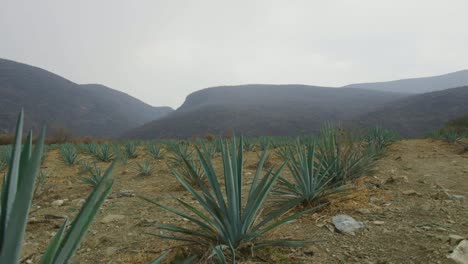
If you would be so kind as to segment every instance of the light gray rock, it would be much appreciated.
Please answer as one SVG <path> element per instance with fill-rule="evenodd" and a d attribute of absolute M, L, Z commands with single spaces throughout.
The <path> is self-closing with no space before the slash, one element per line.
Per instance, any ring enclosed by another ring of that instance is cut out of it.
<path fill-rule="evenodd" d="M 450 195 L 450 199 L 456 201 L 464 202 L 465 200 L 465 196 L 461 195 Z"/>
<path fill-rule="evenodd" d="M 453 251 L 452 253 L 447 256 L 448 258 L 453 260 L 457 263 L 462 264 L 468 264 L 468 240 L 462 240 L 456 247 Z"/>
<path fill-rule="evenodd" d="M 365 214 L 363 215 L 367 214 L 370 214 L 371 213 L 369 209 L 358 209 L 355 211 L 361 214 Z"/>
<path fill-rule="evenodd" d="M 134 197 L 135 195 L 133 191 L 131 190 L 121 190 L 116 196 L 118 197 L 116 198 L 125 197 Z"/>
<path fill-rule="evenodd" d="M 59 207 L 63 205 L 64 204 L 64 200 L 56 200 L 52 202 L 51 205 L 55 207 Z"/>
<path fill-rule="evenodd" d="M 380 221 L 379 220 L 371 222 L 375 225 L 383 225 L 386 223 L 384 221 Z"/>
<path fill-rule="evenodd" d="M 337 215 L 333 217 L 332 221 L 335 227 L 339 232 L 354 235 L 357 230 L 364 228 L 364 224 L 361 222 L 356 221 L 355 219 L 350 216 L 346 215 Z"/>

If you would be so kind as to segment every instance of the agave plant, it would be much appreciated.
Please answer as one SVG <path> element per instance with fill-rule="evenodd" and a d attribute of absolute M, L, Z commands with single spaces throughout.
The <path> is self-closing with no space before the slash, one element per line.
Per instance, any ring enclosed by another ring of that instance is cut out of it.
<path fill-rule="evenodd" d="M 333 163 L 327 165 L 322 163 L 322 161 L 316 157 L 315 145 L 312 142 L 304 146 L 297 140 L 294 150 L 289 147 L 284 155 L 287 157 L 287 165 L 294 181 L 290 181 L 282 177 L 279 178 L 279 183 L 274 192 L 281 198 L 305 205 L 315 205 L 321 203 L 324 198 L 330 195 L 340 193 L 346 190 L 345 186 L 341 185 L 341 182 L 335 180 L 336 175 L 332 169 Z"/>
<path fill-rule="evenodd" d="M 155 159 L 158 160 L 160 160 L 164 158 L 164 154 L 160 147 L 154 144 L 150 144 L 146 145 L 146 147 L 147 152 Z"/>
<path fill-rule="evenodd" d="M 382 128 L 380 127 L 374 127 L 376 128 L 371 129 L 367 136 L 366 140 L 368 145 L 369 150 L 370 149 L 374 152 L 376 157 L 381 155 L 382 154 L 384 149 L 386 148 L 397 139 L 397 135 L 393 132 Z"/>
<path fill-rule="evenodd" d="M 356 178 L 361 176 L 372 167 L 375 158 L 369 150 L 365 146 L 360 135 L 354 134 L 349 131 L 345 131 L 327 123 L 321 130 L 320 136 L 317 140 L 318 158 L 323 162 L 324 166 L 331 168 L 332 172 L 336 176 L 333 180 L 342 182 L 343 184 L 348 180 Z"/>
<path fill-rule="evenodd" d="M 138 157 L 137 150 L 137 144 L 133 141 L 129 141 L 124 144 L 124 148 L 126 155 L 129 159 L 133 159 L 137 157 Z"/>
<path fill-rule="evenodd" d="M 137 162 L 136 165 L 137 165 L 136 170 L 139 176 L 149 176 L 153 174 L 154 172 L 154 168 L 149 160 L 145 160 L 145 161 L 141 163 Z"/>
<path fill-rule="evenodd" d="M 39 171 L 44 144 L 45 130 L 43 130 L 33 150 L 32 141 L 32 132 L 29 133 L 25 144 L 22 149 L 23 112 L 21 111 L 17 123 L 15 141 L 9 164 L 9 169 L 2 186 L 1 195 L 0 228 L 0 263 L 18 264 L 20 260 L 21 250 L 29 212 L 32 201 L 36 178 Z M 96 187 L 88 198 L 78 215 L 72 223 L 66 232 L 67 221 L 63 224 L 52 240 L 41 260 L 40 263 L 45 264 L 51 264 L 68 263 L 71 257 L 77 249 L 89 226 L 96 214 L 100 206 L 111 191 L 112 183 L 112 171 L 113 165 L 111 165 L 102 181 Z"/>
<path fill-rule="evenodd" d="M 75 146 L 72 144 L 66 143 L 68 144 L 64 144 L 60 147 L 60 151 L 62 159 L 67 165 L 71 166 L 75 164 L 78 159 L 78 152 Z"/>
<path fill-rule="evenodd" d="M 196 152 L 205 172 L 209 187 L 198 181 L 199 192 L 176 170 L 172 171 L 179 181 L 192 195 L 200 205 L 199 209 L 181 200 L 177 199 L 186 212 L 166 206 L 146 198 L 142 198 L 190 221 L 196 228 L 187 228 L 170 224 L 160 224 L 158 228 L 170 232 L 169 234 L 158 233 L 153 235 L 164 238 L 189 242 L 212 250 L 208 257 L 217 256 L 223 262 L 230 258 L 231 263 L 235 263 L 236 256 L 248 248 L 250 252 L 255 249 L 268 246 L 302 246 L 307 241 L 287 240 L 279 240 L 269 241 L 260 239 L 265 233 L 302 215 L 310 210 L 294 214 L 277 220 L 288 212 L 294 204 L 287 204 L 262 216 L 262 210 L 269 194 L 285 165 L 274 171 L 270 169 L 261 177 L 263 166 L 267 156 L 267 150 L 263 154 L 248 192 L 244 193 L 242 188 L 243 182 L 243 160 L 242 137 L 237 147 L 234 139 L 231 144 L 223 142 L 221 154 L 224 168 L 223 178 L 225 183 L 225 188 L 222 187 L 208 155 L 196 148 Z M 185 165 L 195 173 L 195 169 L 187 161 Z"/>
<path fill-rule="evenodd" d="M 93 165 L 88 168 L 88 173 L 90 174 L 82 178 L 82 182 L 92 187 L 93 187 L 97 186 L 104 176 L 104 173 L 101 167 L 98 167 L 96 163 L 93 164 Z"/>
<path fill-rule="evenodd" d="M 46 170 L 43 170 L 41 169 L 37 177 L 34 190 L 33 193 L 33 198 L 39 197 L 40 196 L 49 189 L 47 186 L 47 181 L 49 177 L 50 173 Z"/>
<path fill-rule="evenodd" d="M 108 162 L 112 161 L 115 157 L 114 151 L 112 149 L 111 145 L 106 143 L 100 145 L 94 155 L 97 159 L 103 162 Z"/>
<path fill-rule="evenodd" d="M 245 151 L 249 152 L 253 150 L 254 144 L 253 144 L 251 139 L 247 138 L 245 138 L 244 141 L 244 146 L 243 144 L 244 151 Z"/>
<path fill-rule="evenodd" d="M 89 142 L 91 143 L 83 144 L 82 148 L 85 153 L 95 156 L 97 156 L 99 151 L 99 145 L 95 142 Z"/>
<path fill-rule="evenodd" d="M 184 165 L 178 167 L 178 173 L 190 184 L 195 187 L 199 185 L 199 183 L 200 183 L 204 182 L 206 175 L 202 165 L 200 161 L 196 159 L 192 158 L 190 159 L 183 159 Z M 209 158 L 211 154 L 207 154 L 207 158 Z"/>
<path fill-rule="evenodd" d="M 90 171 L 92 164 L 90 161 L 86 160 L 81 160 L 79 161 L 80 167 L 80 173 L 88 173 Z"/>
<path fill-rule="evenodd" d="M 445 131 L 441 133 L 440 137 L 441 139 L 450 143 L 453 143 L 460 139 L 460 136 L 458 132 L 454 131 Z"/>
<path fill-rule="evenodd" d="M 260 150 L 264 151 L 268 149 L 271 143 L 271 138 L 267 137 L 263 137 L 265 136 L 258 138 L 258 142 Z"/>
<path fill-rule="evenodd" d="M 217 153 L 217 149 L 216 144 L 215 142 L 200 142 L 200 144 L 204 153 L 210 158 L 214 158 Z"/>
<path fill-rule="evenodd" d="M 183 160 L 189 160 L 192 158 L 193 154 L 190 148 L 190 146 L 189 142 L 182 141 L 182 142 L 177 143 L 171 142 L 168 146 L 169 150 L 171 151 L 173 155 L 171 158 L 171 164 L 174 166 L 181 165 L 183 164 Z"/>

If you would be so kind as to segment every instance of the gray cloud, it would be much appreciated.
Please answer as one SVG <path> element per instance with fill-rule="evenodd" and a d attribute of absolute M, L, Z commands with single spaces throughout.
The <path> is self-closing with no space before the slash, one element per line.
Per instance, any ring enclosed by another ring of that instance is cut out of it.
<path fill-rule="evenodd" d="M 377 81 L 439 74 L 468 68 L 468 31 L 466 13 L 468 0 L 393 0 L 377 1 L 373 0 L 283 1 L 262 0 L 226 1 L 215 0 L 183 1 L 176 0 L 152 1 L 82 0 L 78 1 L 44 0 L 39 1 L 5 0 L 0 5 L 0 56 L 42 67 L 79 83 L 101 83 L 128 93 L 154 105 L 169 105 L 175 107 L 181 104 L 188 93 L 209 86 L 228 84 L 261 83 L 294 83 L 335 86 L 364 81 Z"/>

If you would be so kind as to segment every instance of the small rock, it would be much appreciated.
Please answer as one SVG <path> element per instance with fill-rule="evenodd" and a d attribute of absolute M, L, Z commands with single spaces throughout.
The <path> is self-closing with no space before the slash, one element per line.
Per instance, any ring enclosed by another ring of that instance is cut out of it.
<path fill-rule="evenodd" d="M 355 219 L 350 216 L 346 215 L 337 215 L 333 217 L 332 221 L 335 227 L 339 232 L 354 235 L 357 230 L 364 228 L 364 224 L 361 222 L 356 221 Z"/>
<path fill-rule="evenodd" d="M 51 205 L 55 207 L 59 207 L 63 205 L 64 204 L 64 200 L 56 200 L 52 202 Z"/>
<path fill-rule="evenodd" d="M 449 197 L 451 200 L 463 202 L 465 201 L 465 196 L 461 195 L 450 195 Z"/>
<path fill-rule="evenodd" d="M 358 209 L 355 211 L 361 214 L 370 214 L 371 213 L 369 209 Z"/>
<path fill-rule="evenodd" d="M 464 240 L 464 237 L 457 235 L 452 235 L 454 234 L 450 235 L 449 236 L 449 237 L 448 241 L 450 245 L 457 245 L 460 241 Z"/>
<path fill-rule="evenodd" d="M 453 260 L 457 263 L 462 264 L 467 264 L 468 262 L 468 240 L 462 240 L 456 247 L 451 254 L 450 253 L 447 257 Z"/>
<path fill-rule="evenodd" d="M 308 246 L 303 248 L 303 253 L 306 255 L 313 256 L 316 251 L 317 253 L 318 249 L 314 246 Z"/>
<path fill-rule="evenodd" d="M 118 198 L 123 197 L 134 197 L 135 195 L 133 191 L 129 190 L 121 190 L 117 195 Z"/>
<path fill-rule="evenodd" d="M 379 220 L 371 222 L 375 225 L 382 225 L 386 223 L 383 221 L 377 221 Z"/>
<path fill-rule="evenodd" d="M 101 223 L 108 223 L 123 219 L 126 217 L 123 215 L 116 215 L 110 214 L 106 216 L 101 220 Z"/>

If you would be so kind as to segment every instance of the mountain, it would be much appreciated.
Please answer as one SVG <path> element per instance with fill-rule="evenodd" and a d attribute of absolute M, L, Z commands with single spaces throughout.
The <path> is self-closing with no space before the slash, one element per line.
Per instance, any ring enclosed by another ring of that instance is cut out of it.
<path fill-rule="evenodd" d="M 379 106 L 407 96 L 406 94 L 383 92 L 349 88 L 331 88 L 300 85 L 243 85 L 241 86 L 227 86 L 208 88 L 190 94 L 181 107 L 166 116 L 126 133 L 123 137 L 128 138 L 185 138 L 195 136 L 204 136 L 208 134 L 224 134 L 233 131 L 238 134 L 253 136 L 268 135 L 289 136 L 317 132 L 324 121 L 335 121 L 346 120 L 361 114 L 374 110 Z"/>
<path fill-rule="evenodd" d="M 351 88 L 358 88 L 382 91 L 398 92 L 403 93 L 422 93 L 435 91 L 447 89 L 457 87 L 468 86 L 468 70 L 463 70 L 447 74 L 437 76 L 418 78 L 406 79 L 384 82 L 351 84 L 344 87 Z"/>
<path fill-rule="evenodd" d="M 73 136 L 115 137 L 125 131 L 139 126 L 163 116 L 173 110 L 168 107 L 153 107 L 141 101 L 126 94 L 101 85 L 95 84 L 80 85 L 45 70 L 39 68 L 5 59 L 0 59 L 0 133 L 11 133 L 18 113 L 22 106 L 25 111 L 25 124 L 27 128 L 37 129 L 45 123 L 51 129 L 63 128 L 70 131 Z"/>
<path fill-rule="evenodd" d="M 455 88 L 445 90 L 415 95 L 405 98 L 399 100 L 381 107 L 378 109 L 362 115 L 354 120 L 354 125 L 360 127 L 367 127 L 377 125 L 397 131 L 404 137 L 421 137 L 426 135 L 430 132 L 437 130 L 443 127 L 446 122 L 462 116 L 468 113 L 468 86 Z"/>

